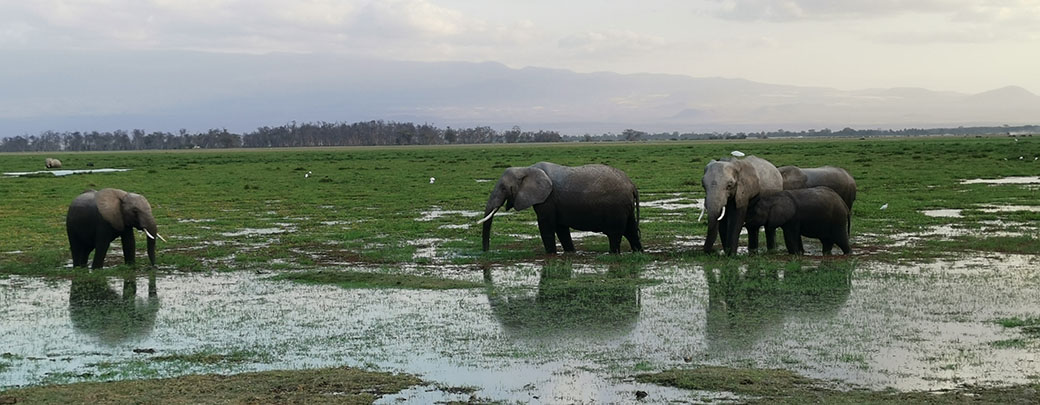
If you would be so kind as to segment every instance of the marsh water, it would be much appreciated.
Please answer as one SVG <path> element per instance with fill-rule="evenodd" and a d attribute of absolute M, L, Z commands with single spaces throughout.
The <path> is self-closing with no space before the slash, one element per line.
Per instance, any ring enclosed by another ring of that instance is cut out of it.
<path fill-rule="evenodd" d="M 413 373 L 439 386 L 476 388 L 472 394 L 419 386 L 381 400 L 391 403 L 401 398 L 428 401 L 470 398 L 526 402 L 620 401 L 633 399 L 636 389 L 648 392 L 647 402 L 711 398 L 715 395 L 634 383 L 632 374 L 703 364 L 788 369 L 848 386 L 934 391 L 964 384 L 1008 384 L 1029 381 L 1040 369 L 1037 342 L 1020 329 L 999 326 L 994 320 L 1040 314 L 1040 262 L 1035 256 L 1003 255 L 919 264 L 860 263 L 853 259 L 826 260 L 781 268 L 727 260 L 716 266 L 679 262 L 570 264 L 560 260 L 489 267 L 434 265 L 392 270 L 478 281 L 482 288 L 451 290 L 352 289 L 269 280 L 276 272 L 159 273 L 152 283 L 147 276 L 56 280 L 11 276 L 0 281 L 0 387 L 85 380 L 164 377 L 194 373 L 222 373 L 347 365 Z M 186 361 L 186 357 L 199 354 L 208 361 Z"/>

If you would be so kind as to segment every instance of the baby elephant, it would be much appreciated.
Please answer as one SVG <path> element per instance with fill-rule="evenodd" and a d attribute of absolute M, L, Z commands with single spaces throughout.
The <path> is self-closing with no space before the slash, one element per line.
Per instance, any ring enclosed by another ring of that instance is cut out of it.
<path fill-rule="evenodd" d="M 774 232 L 777 227 L 783 229 L 786 248 L 790 254 L 804 254 L 801 236 L 821 239 L 824 254 L 830 254 L 834 244 L 838 245 L 846 256 L 850 253 L 848 228 L 849 210 L 843 200 L 835 191 L 827 187 L 819 186 L 805 189 L 786 190 L 760 197 L 749 209 L 746 222 L 749 227 L 765 226 L 767 232 Z"/>

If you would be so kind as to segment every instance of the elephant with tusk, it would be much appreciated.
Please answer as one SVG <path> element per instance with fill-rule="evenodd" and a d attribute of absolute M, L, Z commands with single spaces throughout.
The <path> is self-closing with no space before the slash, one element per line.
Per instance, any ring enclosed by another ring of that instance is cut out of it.
<path fill-rule="evenodd" d="M 89 254 L 94 251 L 92 269 L 101 269 L 110 244 L 117 237 L 121 238 L 125 264 L 133 265 L 135 260 L 135 237 L 133 232 L 135 228 L 145 232 L 147 243 L 147 252 L 151 266 L 155 266 L 155 256 L 156 238 L 166 241 L 157 231 L 157 225 L 149 202 L 141 195 L 107 187 L 99 191 L 89 190 L 76 197 L 69 207 L 66 219 L 66 226 L 74 267 L 86 267 Z"/>
<path fill-rule="evenodd" d="M 702 179 L 702 185 L 705 191 L 704 206 L 708 216 L 708 230 L 703 250 L 708 253 L 713 252 L 716 238 L 720 236 L 724 251 L 728 255 L 736 254 L 740 231 L 744 225 L 749 206 L 758 197 L 782 191 L 783 181 L 780 173 L 776 167 L 768 161 L 754 156 L 748 156 L 743 158 L 725 158 L 721 160 L 713 160 L 706 165 Z M 757 249 L 758 241 L 758 227 L 752 228 L 748 227 L 749 251 Z M 767 246 L 771 249 L 775 247 L 775 241 L 767 232 Z"/>
<path fill-rule="evenodd" d="M 565 252 L 575 251 L 570 232 L 571 228 L 584 231 L 601 232 L 608 236 L 610 253 L 619 253 L 622 236 L 626 238 L 633 251 L 642 251 L 638 221 L 638 190 L 624 172 L 612 167 L 596 164 L 574 167 L 563 166 L 547 162 L 540 162 L 532 166 L 507 168 L 490 194 L 485 209 L 485 217 L 477 223 L 483 225 L 482 241 L 484 252 L 489 249 L 490 233 L 494 215 L 504 204 L 506 210 L 513 209 L 518 211 L 533 207 L 537 216 L 539 229 L 546 252 L 552 254 L 557 252 L 556 239 L 557 235 Z"/>

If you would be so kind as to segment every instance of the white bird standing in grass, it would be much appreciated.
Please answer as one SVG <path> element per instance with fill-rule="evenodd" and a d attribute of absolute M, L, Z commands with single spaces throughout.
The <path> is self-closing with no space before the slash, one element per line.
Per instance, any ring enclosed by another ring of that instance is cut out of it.
<path fill-rule="evenodd" d="M 435 180 L 435 178 L 434 177 L 430 177 L 429 182 L 430 184 L 434 184 Z"/>
<path fill-rule="evenodd" d="M 742 157 L 746 154 L 740 151 L 735 150 L 731 152 L 731 155 L 735 157 Z"/>
<path fill-rule="evenodd" d="M 880 210 L 884 210 L 887 209 L 888 205 L 888 203 L 883 204 L 880 208 Z"/>

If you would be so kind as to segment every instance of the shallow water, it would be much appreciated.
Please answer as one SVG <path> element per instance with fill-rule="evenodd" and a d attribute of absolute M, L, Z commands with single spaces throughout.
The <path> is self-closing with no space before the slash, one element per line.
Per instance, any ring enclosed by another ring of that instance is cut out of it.
<path fill-rule="evenodd" d="M 1009 176 L 1011 177 L 1006 177 L 994 179 L 972 179 L 962 180 L 960 184 L 1040 184 L 1040 176 Z"/>
<path fill-rule="evenodd" d="M 405 290 L 356 290 L 264 280 L 271 275 L 251 272 L 159 275 L 150 297 L 147 278 L 88 283 L 13 277 L 0 280 L 0 364 L 0 386 L 115 378 L 160 377 L 202 372 L 230 373 L 259 370 L 349 365 L 415 373 L 427 380 L 451 386 L 476 386 L 478 398 L 524 402 L 631 401 L 636 390 L 648 391 L 650 402 L 697 400 L 701 394 L 631 382 L 632 374 L 700 364 L 791 369 L 806 375 L 874 388 L 941 389 L 964 383 L 1019 383 L 1040 368 L 1036 338 L 1021 346 L 999 347 L 993 343 L 1024 337 L 1023 333 L 991 323 L 993 319 L 1039 315 L 1040 263 L 1035 256 L 1014 256 L 982 257 L 920 265 L 860 264 L 845 260 L 824 261 L 823 268 L 785 269 L 753 267 L 734 261 L 708 268 L 686 263 L 604 264 L 545 267 L 532 263 L 482 269 L 469 266 L 404 266 L 396 271 L 484 281 L 484 288 L 443 291 Z M 247 352 L 244 362 L 207 364 L 148 360 L 159 355 Z M 397 397 L 421 401 L 460 399 L 439 391 L 416 388 L 382 400 L 393 403 Z M 632 274 L 661 281 L 656 284 L 629 282 Z M 155 349 L 155 354 L 135 353 L 133 349 Z"/>
<path fill-rule="evenodd" d="M 38 174 L 51 174 L 55 176 L 64 176 L 76 174 L 97 173 L 101 173 L 122 172 L 132 170 L 130 169 L 101 168 L 103 169 L 91 169 L 69 170 L 46 170 L 27 172 L 7 172 L 3 173 L 4 176 L 15 177 Z"/>

